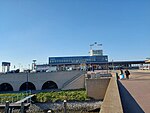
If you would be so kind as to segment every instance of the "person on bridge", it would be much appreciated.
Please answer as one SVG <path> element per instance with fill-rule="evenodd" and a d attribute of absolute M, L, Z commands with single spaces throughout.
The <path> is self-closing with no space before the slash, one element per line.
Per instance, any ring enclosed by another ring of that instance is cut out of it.
<path fill-rule="evenodd" d="M 127 79 L 129 79 L 130 71 L 129 73 L 128 69 L 126 69 L 125 74 Z"/>
<path fill-rule="evenodd" d="M 123 73 L 123 70 L 121 68 L 120 70 L 120 75 L 124 74 Z"/>
<path fill-rule="evenodd" d="M 124 74 L 122 69 L 120 69 L 120 79 L 124 79 Z"/>

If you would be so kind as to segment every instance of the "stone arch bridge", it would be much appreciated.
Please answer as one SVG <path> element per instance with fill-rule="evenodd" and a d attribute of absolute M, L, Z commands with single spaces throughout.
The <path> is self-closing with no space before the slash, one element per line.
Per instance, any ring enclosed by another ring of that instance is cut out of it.
<path fill-rule="evenodd" d="M 80 82 L 75 84 L 81 84 L 77 87 L 81 88 L 84 87 L 84 76 L 86 72 L 82 71 L 78 71 L 76 70 L 74 71 L 69 71 L 53 72 L 49 72 L 31 73 L 16 73 L 0 74 L 0 91 L 14 91 L 31 90 L 41 90 L 58 89 L 62 89 L 66 87 L 68 85 L 70 86 L 71 83 L 73 83 L 73 81 Z"/>

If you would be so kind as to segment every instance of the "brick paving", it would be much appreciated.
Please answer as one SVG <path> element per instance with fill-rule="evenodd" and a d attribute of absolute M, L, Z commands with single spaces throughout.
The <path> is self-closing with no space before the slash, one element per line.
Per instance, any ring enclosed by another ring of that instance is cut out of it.
<path fill-rule="evenodd" d="M 131 72 L 130 71 L 131 75 L 129 80 L 120 80 L 121 82 L 128 91 L 133 97 L 143 110 L 146 113 L 150 113 L 150 72 L 138 72 L 132 71 Z"/>

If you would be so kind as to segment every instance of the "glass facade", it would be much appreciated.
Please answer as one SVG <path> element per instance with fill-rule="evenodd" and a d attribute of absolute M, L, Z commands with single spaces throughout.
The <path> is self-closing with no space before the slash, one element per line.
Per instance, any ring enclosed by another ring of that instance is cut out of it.
<path fill-rule="evenodd" d="M 103 63 L 108 62 L 108 56 L 106 55 L 104 56 L 81 56 L 67 57 L 49 57 L 49 64 L 52 65 L 59 65 L 72 64 L 70 65 L 75 64 L 80 64 L 84 63 L 88 64 L 95 63 Z"/>

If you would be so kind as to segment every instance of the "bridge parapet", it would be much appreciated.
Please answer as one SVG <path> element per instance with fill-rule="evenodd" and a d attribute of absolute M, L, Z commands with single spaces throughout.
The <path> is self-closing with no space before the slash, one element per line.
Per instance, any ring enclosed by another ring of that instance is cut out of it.
<path fill-rule="evenodd" d="M 103 103 L 101 106 L 101 108 L 100 113 L 123 113 L 123 110 L 121 101 L 119 92 L 117 82 L 115 77 L 112 77 L 110 80 L 106 93 L 104 98 Z"/>

